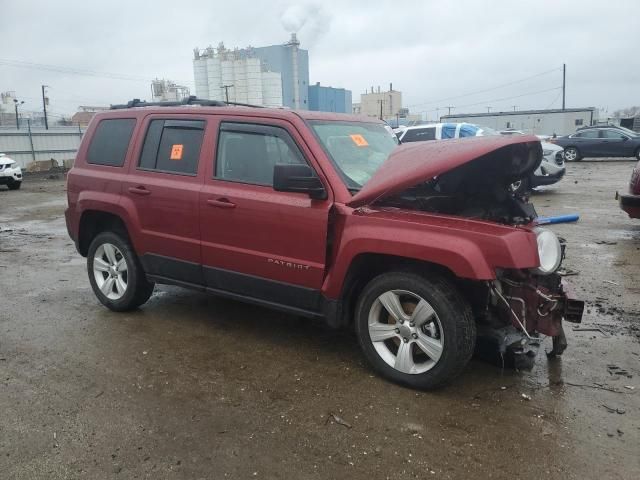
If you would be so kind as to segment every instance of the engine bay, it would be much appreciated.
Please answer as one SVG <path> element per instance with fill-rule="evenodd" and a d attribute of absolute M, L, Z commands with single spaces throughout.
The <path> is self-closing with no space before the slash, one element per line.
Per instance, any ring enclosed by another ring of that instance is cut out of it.
<path fill-rule="evenodd" d="M 428 212 L 447 214 L 511 225 L 527 224 L 537 217 L 535 209 L 526 195 L 513 193 L 511 185 L 525 177 L 513 167 L 519 160 L 511 155 L 486 155 L 434 178 L 410 188 L 394 196 L 387 197 L 378 203 L 388 206 L 413 209 Z"/>

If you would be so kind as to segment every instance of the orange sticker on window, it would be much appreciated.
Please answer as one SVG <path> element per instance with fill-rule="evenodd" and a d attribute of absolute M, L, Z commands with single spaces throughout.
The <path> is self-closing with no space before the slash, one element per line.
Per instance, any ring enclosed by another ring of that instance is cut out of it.
<path fill-rule="evenodd" d="M 180 160 L 182 159 L 183 151 L 183 145 L 181 144 L 173 144 L 171 150 L 170 159 L 173 160 Z"/>
<path fill-rule="evenodd" d="M 364 147 L 369 145 L 365 138 L 362 135 L 358 134 L 354 134 L 350 135 L 350 137 L 355 144 L 360 147 Z"/>

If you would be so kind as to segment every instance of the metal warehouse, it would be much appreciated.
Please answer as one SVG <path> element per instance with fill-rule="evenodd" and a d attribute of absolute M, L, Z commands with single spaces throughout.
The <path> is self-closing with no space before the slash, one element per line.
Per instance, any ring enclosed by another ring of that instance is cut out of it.
<path fill-rule="evenodd" d="M 478 124 L 496 129 L 496 130 L 515 129 L 534 134 L 565 135 L 575 132 L 578 127 L 592 125 L 597 121 L 597 109 L 593 107 L 577 108 L 519 111 L 487 113 L 461 114 L 453 114 L 440 116 L 440 122 L 465 122 Z"/>

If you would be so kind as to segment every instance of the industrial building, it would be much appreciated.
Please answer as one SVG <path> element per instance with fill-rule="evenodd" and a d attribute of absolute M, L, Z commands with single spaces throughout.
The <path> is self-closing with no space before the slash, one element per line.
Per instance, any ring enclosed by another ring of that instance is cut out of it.
<path fill-rule="evenodd" d="M 352 113 L 352 92 L 343 88 L 337 88 L 322 86 L 318 81 L 315 85 L 309 86 L 308 94 L 309 100 L 309 109 L 315 111 L 321 111 L 343 113 Z"/>
<path fill-rule="evenodd" d="M 370 91 L 366 92 L 360 96 L 360 102 L 353 105 L 352 113 L 356 114 L 385 119 L 395 119 L 403 111 L 402 102 L 402 92 L 393 89 L 393 85 L 390 83 L 388 91 L 382 91 L 378 85 L 376 92 L 372 86 Z"/>
<path fill-rule="evenodd" d="M 268 106 L 284 106 L 296 109 L 308 109 L 308 94 L 309 72 L 308 51 L 300 48 L 296 35 L 292 34 L 291 38 L 286 44 L 261 47 L 249 47 L 242 49 L 226 49 L 221 42 L 216 49 L 209 47 L 202 51 L 195 49 L 193 61 L 196 93 L 197 97 L 215 100 L 224 100 Z"/>
<path fill-rule="evenodd" d="M 550 135 L 555 134 L 559 136 L 574 133 L 578 127 L 593 125 L 598 121 L 598 110 L 593 107 L 581 108 L 513 111 L 488 113 L 457 114 L 444 115 L 440 117 L 440 122 L 465 122 L 483 125 L 497 130 L 514 129 L 529 133 Z"/>
<path fill-rule="evenodd" d="M 156 102 L 163 101 L 180 101 L 190 96 L 189 87 L 178 85 L 170 80 L 160 79 L 153 80 L 151 85 L 152 101 Z"/>

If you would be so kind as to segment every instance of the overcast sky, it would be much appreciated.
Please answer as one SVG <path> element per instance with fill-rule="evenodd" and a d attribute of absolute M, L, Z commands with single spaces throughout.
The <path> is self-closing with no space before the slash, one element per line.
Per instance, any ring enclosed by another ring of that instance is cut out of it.
<path fill-rule="evenodd" d="M 260 46 L 285 43 L 291 29 L 297 29 L 302 48 L 309 49 L 310 82 L 351 89 L 354 103 L 367 88 L 392 85 L 403 93 L 403 103 L 414 112 L 426 112 L 430 120 L 448 104 L 455 113 L 505 110 L 561 107 L 562 64 L 567 63 L 567 107 L 595 106 L 609 111 L 640 104 L 640 56 L 637 43 L 640 23 L 640 1 L 466 1 L 337 1 L 307 2 L 243 0 L 223 1 L 63 1 L 0 0 L 2 41 L 0 45 L 0 91 L 15 90 L 27 110 L 40 110 L 40 85 L 47 84 L 53 113 L 72 113 L 78 105 L 106 105 L 149 96 L 151 78 L 168 78 L 193 88 L 192 49 L 224 42 L 227 47 Z M 7 65 L 6 60 L 64 67 L 64 72 Z M 127 75 L 127 79 L 72 74 L 67 69 L 86 70 Z"/>

